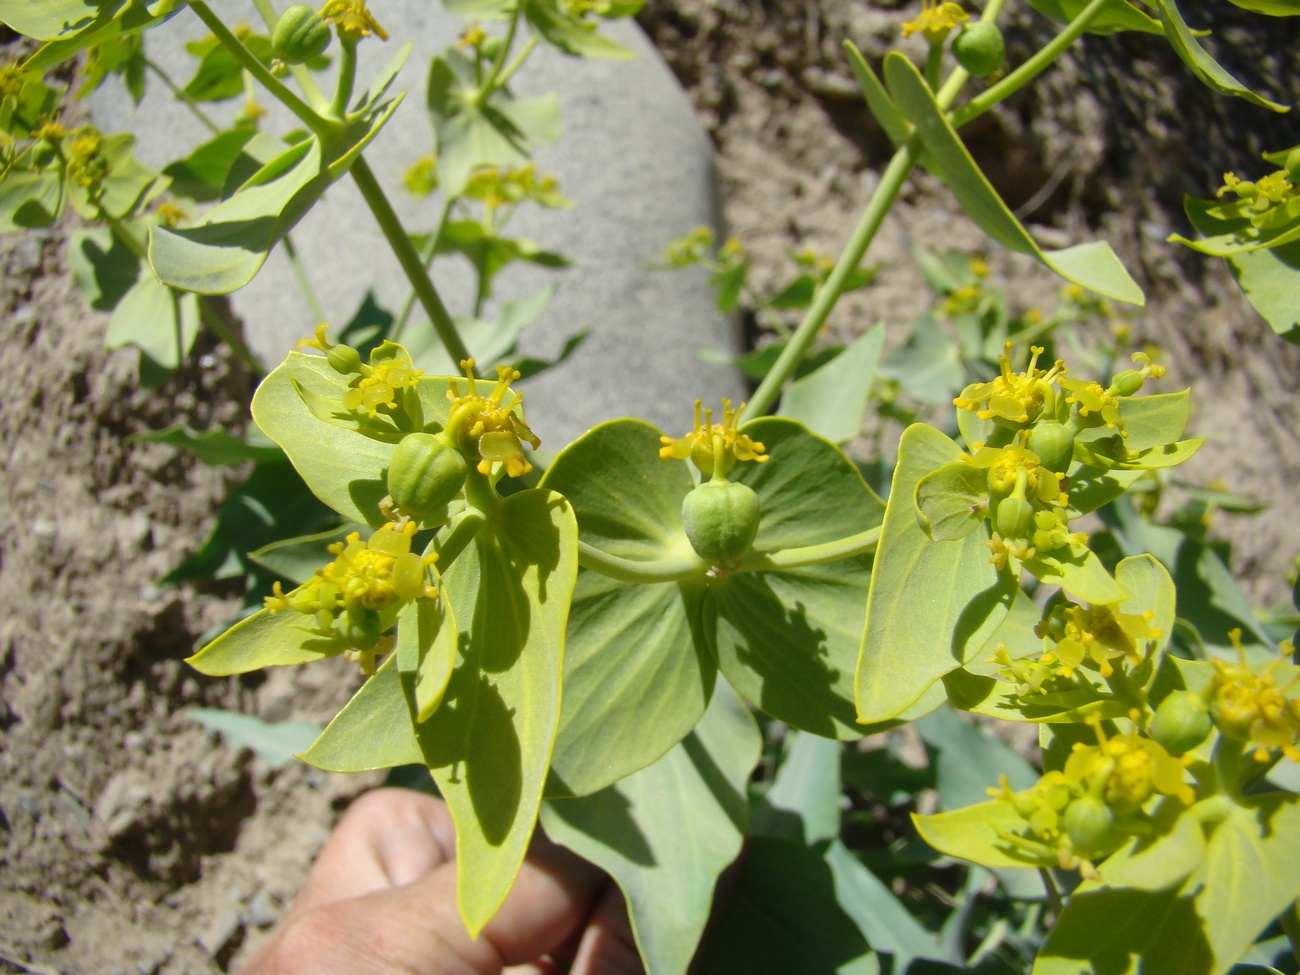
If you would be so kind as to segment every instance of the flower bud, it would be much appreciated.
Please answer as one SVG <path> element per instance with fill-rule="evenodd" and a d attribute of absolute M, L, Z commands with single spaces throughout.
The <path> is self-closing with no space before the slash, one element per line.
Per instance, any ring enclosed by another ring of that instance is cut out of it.
<path fill-rule="evenodd" d="M 1001 32 L 993 22 L 980 20 L 967 25 L 952 41 L 952 51 L 958 63 L 975 77 L 987 77 L 1005 63 L 1005 46 Z"/>
<path fill-rule="evenodd" d="M 329 26 L 317 11 L 303 4 L 296 4 L 286 9 L 277 22 L 272 37 L 272 47 L 277 57 L 290 64 L 301 64 L 321 55 L 330 46 L 332 35 Z"/>
<path fill-rule="evenodd" d="M 704 559 L 714 564 L 735 561 L 749 550 L 758 531 L 760 519 L 760 502 L 755 492 L 746 485 L 727 481 L 711 480 L 703 483 L 686 495 L 681 511 L 684 530 L 694 550 Z"/>
<path fill-rule="evenodd" d="M 390 497 L 399 511 L 420 521 L 438 513 L 459 494 L 467 478 L 468 466 L 462 454 L 439 435 L 427 433 L 407 434 L 398 444 L 390 461 L 387 480 Z"/>
<path fill-rule="evenodd" d="M 326 357 L 331 367 L 337 372 L 343 375 L 353 375 L 361 372 L 361 361 L 359 351 L 349 345 L 334 345 L 327 350 Z"/>
<path fill-rule="evenodd" d="M 1158 707 L 1148 730 L 1149 735 L 1172 755 L 1180 755 L 1194 748 L 1203 742 L 1209 733 L 1212 723 L 1206 703 L 1199 694 L 1184 690 L 1168 694 Z"/>
<path fill-rule="evenodd" d="M 1114 815 L 1104 801 L 1092 795 L 1085 795 L 1072 802 L 1063 813 L 1062 824 L 1075 852 L 1087 856 L 1108 852 L 1115 844 L 1118 835 L 1114 828 Z"/>
<path fill-rule="evenodd" d="M 1040 421 L 1031 429 L 1026 445 L 1027 449 L 1037 455 L 1042 466 L 1054 473 L 1066 473 L 1072 459 L 1074 442 L 1074 433 L 1069 427 L 1062 423 L 1050 421 Z"/>

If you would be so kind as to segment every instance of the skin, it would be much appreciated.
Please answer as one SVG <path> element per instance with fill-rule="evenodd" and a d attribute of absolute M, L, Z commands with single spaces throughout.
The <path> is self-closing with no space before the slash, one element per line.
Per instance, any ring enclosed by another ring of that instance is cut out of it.
<path fill-rule="evenodd" d="M 570 972 L 574 975 L 638 975 L 642 970 L 620 892 L 604 873 L 537 833 L 511 895 L 477 940 L 468 937 L 456 908 L 455 843 L 451 817 L 442 801 L 408 790 L 382 789 L 367 794 L 352 805 L 319 854 L 288 913 L 242 975 L 484 975 Z"/>

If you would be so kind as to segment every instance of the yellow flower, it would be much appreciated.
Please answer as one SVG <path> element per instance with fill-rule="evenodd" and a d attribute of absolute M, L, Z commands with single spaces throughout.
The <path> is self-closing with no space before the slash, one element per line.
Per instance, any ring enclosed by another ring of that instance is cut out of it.
<path fill-rule="evenodd" d="M 67 148 L 67 174 L 74 183 L 94 193 L 101 185 L 108 174 L 109 164 L 102 152 L 102 135 L 94 128 L 86 126 L 76 130 Z"/>
<path fill-rule="evenodd" d="M 1118 408 L 1120 399 L 1102 388 L 1097 382 L 1064 378 L 1059 380 L 1060 387 L 1067 392 L 1066 403 L 1078 404 L 1079 417 L 1086 417 L 1092 414 L 1098 414 L 1108 428 L 1118 430 L 1124 435 Z"/>
<path fill-rule="evenodd" d="M 1270 661 L 1257 671 L 1247 664 L 1240 629 L 1233 629 L 1228 636 L 1240 655 L 1236 664 L 1214 659 L 1215 673 L 1211 683 L 1211 712 L 1220 731 L 1228 737 L 1245 740 L 1254 745 L 1253 756 L 1258 761 L 1268 761 L 1270 749 L 1277 748 L 1291 761 L 1300 762 L 1300 697 L 1287 695 L 1300 686 L 1300 668 L 1286 662 L 1293 649 L 1289 641 L 1281 643 L 1282 655 Z M 1279 687 L 1278 678 L 1282 674 L 1287 678 Z"/>
<path fill-rule="evenodd" d="M 494 463 L 502 462 L 509 477 L 518 477 L 531 471 L 532 467 L 523 453 L 523 442 L 527 441 L 535 450 L 542 443 L 514 409 L 522 400 L 522 395 L 510 389 L 510 384 L 522 374 L 506 366 L 497 366 L 497 382 L 492 392 L 487 397 L 478 395 L 473 369 L 474 359 L 468 359 L 461 363 L 468 376 L 468 393 L 460 396 L 454 385 L 446 392 L 451 405 L 447 431 L 466 453 L 467 459 L 477 458 L 477 470 L 483 474 L 489 474 Z M 508 404 L 503 405 L 507 392 L 513 397 Z"/>
<path fill-rule="evenodd" d="M 1048 370 L 1037 369 L 1037 359 L 1045 350 L 1040 347 L 1031 347 L 1031 359 L 1024 373 L 1012 373 L 1010 363 L 1011 342 L 1007 342 L 1004 355 L 999 357 L 1000 375 L 991 381 L 968 385 L 953 402 L 958 408 L 974 412 L 982 419 L 1000 420 L 1009 425 L 1020 425 L 1029 423 L 1036 419 L 1042 411 L 1051 391 L 1051 384 L 1064 374 L 1064 363 L 1059 360 Z"/>
<path fill-rule="evenodd" d="M 723 423 L 714 423 L 712 410 L 704 410 L 701 422 L 701 400 L 695 400 L 695 422 L 693 430 L 679 438 L 661 436 L 660 458 L 685 460 L 689 458 L 704 475 L 712 475 L 716 465 L 721 464 L 721 473 L 725 475 L 737 461 L 765 462 L 769 459 L 764 445 L 738 432 L 738 423 L 746 404 L 733 411 L 730 400 L 722 399 Z"/>
<path fill-rule="evenodd" d="M 320 11 L 322 18 L 328 22 L 335 24 L 340 40 L 348 44 L 354 44 L 362 38 L 373 35 L 387 42 L 389 36 L 368 11 L 365 0 L 329 0 Z"/>
<path fill-rule="evenodd" d="M 427 570 L 437 559 L 436 552 L 423 556 L 411 552 L 411 540 L 417 529 L 414 521 L 399 526 L 391 522 L 382 526 L 364 543 L 356 531 L 328 548 L 334 559 L 304 584 L 286 595 L 277 581 L 270 596 L 265 598 L 265 608 L 273 615 L 286 610 L 313 617 L 321 634 L 346 642 L 349 656 L 358 661 L 365 672 L 373 674 L 375 657 L 389 650 L 393 639 L 382 635 L 383 623 L 379 614 L 404 601 L 437 598 L 437 588 L 427 582 Z"/>
<path fill-rule="evenodd" d="M 1151 610 L 1140 614 L 1117 613 L 1110 605 L 1093 604 L 1085 607 L 1071 603 L 1062 603 L 1036 625 L 1035 633 L 1043 639 L 1055 641 L 1050 654 L 1059 665 L 1058 672 L 1065 677 L 1071 676 L 1074 669 L 1089 660 L 1105 678 L 1114 673 L 1113 660 L 1125 657 L 1132 666 L 1140 663 L 1148 649 L 1148 641 L 1159 639 L 1163 635 L 1159 629 L 1149 626 L 1154 614 Z M 1044 662 L 1049 654 L 1044 654 Z"/>
<path fill-rule="evenodd" d="M 399 359 L 384 359 L 367 368 L 368 372 L 354 380 L 350 389 L 343 396 L 343 406 L 349 410 L 365 409 L 371 418 L 376 418 L 379 406 L 395 410 L 398 405 L 395 398 L 396 391 L 404 387 L 414 387 L 424 370 L 412 369 L 406 361 Z"/>
<path fill-rule="evenodd" d="M 1155 794 L 1174 796 L 1187 805 L 1195 800 L 1195 793 L 1184 780 L 1184 762 L 1169 755 L 1158 742 L 1140 735 L 1135 729 L 1126 734 L 1107 737 L 1101 727 L 1101 720 L 1095 717 L 1088 719 L 1098 738 L 1098 745 L 1092 746 L 1075 743 L 1064 767 L 1065 778 L 1081 783 L 1087 789 L 1099 787 L 1105 802 L 1120 812 L 1136 810 Z"/>
<path fill-rule="evenodd" d="M 959 4 L 952 2 L 939 2 L 939 0 L 922 0 L 922 9 L 915 20 L 903 23 L 902 28 L 904 37 L 920 31 L 931 44 L 941 40 L 949 31 L 961 25 L 968 20 L 968 16 Z"/>

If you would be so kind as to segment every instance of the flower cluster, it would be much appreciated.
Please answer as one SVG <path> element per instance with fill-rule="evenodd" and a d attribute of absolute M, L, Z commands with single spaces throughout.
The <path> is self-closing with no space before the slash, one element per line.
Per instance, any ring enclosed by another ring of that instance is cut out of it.
<path fill-rule="evenodd" d="M 1011 850 L 1034 862 L 1056 862 L 1063 869 L 1078 869 L 1087 877 L 1096 877 L 1094 861 L 1116 850 L 1131 835 L 1146 831 L 1149 823 L 1142 807 L 1156 795 L 1170 796 L 1187 805 L 1194 801 L 1195 793 L 1185 780 L 1184 761 L 1173 757 L 1157 742 L 1137 732 L 1135 712 L 1133 731 L 1107 736 L 1098 719 L 1090 720 L 1099 742 L 1095 745 L 1075 744 L 1062 769 L 1047 772 L 1032 788 L 1013 792 L 1005 776 L 990 795 L 1009 802 L 1026 825 L 1020 831 L 999 833 Z"/>
<path fill-rule="evenodd" d="M 949 31 L 960 26 L 970 18 L 958 3 L 935 0 L 922 0 L 922 8 L 916 19 L 902 24 L 903 36 L 907 37 L 914 33 L 922 33 L 930 43 L 935 43 L 945 37 Z"/>
<path fill-rule="evenodd" d="M 1210 685 L 1210 711 L 1217 727 L 1227 737 L 1248 742 L 1253 748 L 1253 757 L 1260 762 L 1269 760 L 1271 749 L 1279 749 L 1291 761 L 1300 763 L 1300 668 L 1287 662 L 1292 646 L 1285 640 L 1282 645 L 1283 654 L 1257 669 L 1248 665 L 1240 639 L 1241 631 L 1236 628 L 1228 634 L 1239 654 L 1239 661 L 1232 663 L 1217 659 L 1213 661 L 1215 672 Z"/>
<path fill-rule="evenodd" d="M 387 42 L 389 36 L 367 9 L 366 0 L 329 0 L 320 11 L 321 17 L 326 21 L 335 25 L 341 41 L 347 44 L 354 44 L 363 38 L 373 35 Z"/>
<path fill-rule="evenodd" d="M 663 459 L 689 459 L 706 476 L 714 474 L 717 467 L 724 476 L 738 461 L 764 462 L 769 459 L 763 444 L 738 431 L 739 420 L 746 404 L 733 411 L 730 400 L 722 399 L 723 423 L 714 423 L 712 410 L 701 410 L 701 400 L 695 400 L 695 422 L 692 430 L 680 438 L 661 436 L 663 445 L 658 454 Z"/>
<path fill-rule="evenodd" d="M 404 350 L 401 355 L 390 357 L 372 355 L 370 364 L 363 363 L 357 350 L 347 345 L 329 343 L 326 337 L 328 324 L 322 324 L 317 327 L 314 338 L 299 340 L 298 350 L 310 347 L 325 352 L 332 368 L 339 373 L 353 377 L 342 401 L 344 408 L 350 411 L 364 410 L 371 419 L 377 417 L 380 407 L 396 411 L 399 407 L 396 397 L 400 390 L 415 387 L 424 370 L 414 369 Z"/>
<path fill-rule="evenodd" d="M 420 556 L 411 551 L 411 541 L 416 529 L 414 521 L 399 526 L 390 522 L 382 526 L 364 543 L 357 531 L 328 549 L 335 558 L 307 582 L 286 595 L 277 581 L 264 604 L 272 614 L 288 610 L 313 617 L 321 634 L 345 643 L 348 655 L 359 662 L 364 673 L 374 673 L 375 658 L 391 649 L 392 639 L 382 634 L 394 621 L 381 614 L 402 602 L 437 598 L 437 588 L 428 583 L 427 570 L 437 559 L 436 553 Z"/>
<path fill-rule="evenodd" d="M 1045 351 L 1040 347 L 1032 347 L 1030 360 L 1024 373 L 1014 373 L 1011 369 L 1010 359 L 1012 343 L 1008 342 L 1004 354 L 999 357 L 1000 375 L 989 382 L 968 385 L 954 401 L 956 407 L 976 413 L 980 419 L 991 419 L 1001 424 L 1017 427 L 1034 422 L 1046 407 L 1055 407 L 1055 398 L 1052 386 L 1065 372 L 1064 362 L 1058 359 L 1049 370 L 1037 368 L 1038 357 Z"/>
<path fill-rule="evenodd" d="M 522 395 L 510 389 L 510 384 L 522 374 L 506 366 L 497 366 L 497 381 L 491 393 L 486 396 L 479 396 L 473 371 L 474 359 L 467 359 L 460 364 L 467 374 L 468 392 L 461 395 L 453 384 L 446 394 L 451 406 L 446 431 L 482 475 L 490 473 L 494 463 L 502 462 L 509 477 L 517 477 L 532 471 L 532 466 L 523 454 L 523 441 L 537 449 L 541 442 L 515 410 L 515 406 L 522 400 Z M 506 393 L 512 394 L 511 403 L 505 404 Z"/>

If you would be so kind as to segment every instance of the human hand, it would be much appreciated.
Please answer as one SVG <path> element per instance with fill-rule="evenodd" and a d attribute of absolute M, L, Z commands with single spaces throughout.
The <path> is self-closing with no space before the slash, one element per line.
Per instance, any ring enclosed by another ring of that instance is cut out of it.
<path fill-rule="evenodd" d="M 443 802 L 409 790 L 383 789 L 368 793 L 353 804 L 322 849 L 288 913 L 242 975 L 495 975 L 502 972 L 547 974 L 564 970 L 550 958 L 572 960 L 571 975 L 638 975 L 643 971 L 620 892 L 600 870 L 537 833 L 514 887 L 503 906 L 477 939 L 470 939 L 457 910 L 454 831 L 450 814 Z"/>

